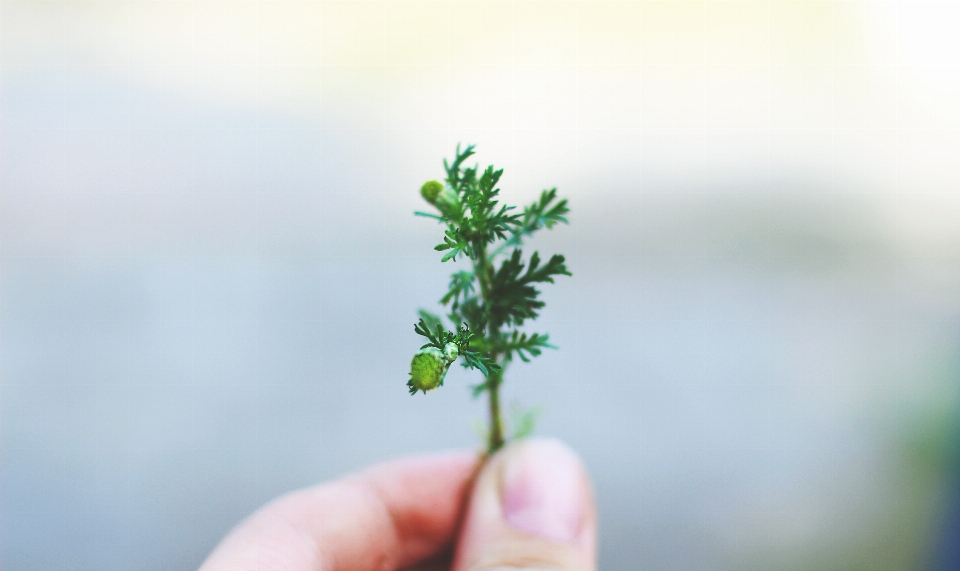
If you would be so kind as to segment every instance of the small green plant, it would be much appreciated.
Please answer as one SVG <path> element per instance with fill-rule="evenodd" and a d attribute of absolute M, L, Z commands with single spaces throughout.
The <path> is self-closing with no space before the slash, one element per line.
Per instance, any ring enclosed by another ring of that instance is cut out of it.
<path fill-rule="evenodd" d="M 554 255 L 544 264 L 536 251 L 524 261 L 522 250 L 524 240 L 539 230 L 567 222 L 567 199 L 557 199 L 556 189 L 544 190 L 537 201 L 518 212 L 516 207 L 499 204 L 497 185 L 503 171 L 490 166 L 480 173 L 478 167 L 462 168 L 463 162 L 475 153 L 473 144 L 461 152 L 459 144 L 452 164 L 444 160 L 446 183 L 433 180 L 422 185 L 421 194 L 439 213 L 415 212 L 420 216 L 433 218 L 446 227 L 442 242 L 434 248 L 442 253 L 441 262 L 469 259 L 472 268 L 453 272 L 448 291 L 439 301 L 448 308 L 447 318 L 454 326 L 448 330 L 439 316 L 421 310 L 415 332 L 428 340 L 413 357 L 408 387 L 411 395 L 432 390 L 442 385 L 449 367 L 459 358 L 465 368 L 478 370 L 484 376 L 484 381 L 472 387 L 474 399 L 486 393 L 489 400 L 488 452 L 493 453 L 505 443 L 499 391 L 506 366 L 517 356 L 525 362 L 541 354 L 543 348 L 553 348 L 547 334 L 529 333 L 520 330 L 526 321 L 535 319 L 543 307 L 536 284 L 553 283 L 555 275 L 570 275 L 563 255 Z M 516 437 L 531 432 L 535 413 L 517 415 Z"/>

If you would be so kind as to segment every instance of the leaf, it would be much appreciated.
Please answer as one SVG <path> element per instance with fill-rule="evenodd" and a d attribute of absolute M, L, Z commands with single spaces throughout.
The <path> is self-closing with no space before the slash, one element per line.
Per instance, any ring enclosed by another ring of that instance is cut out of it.
<path fill-rule="evenodd" d="M 521 250 L 515 249 L 510 258 L 503 262 L 492 278 L 489 297 L 489 313 L 492 326 L 497 329 L 502 325 L 522 325 L 525 320 L 537 317 L 539 310 L 546 304 L 537 299 L 540 292 L 531 284 L 540 283 L 552 283 L 556 275 L 571 275 L 565 265 L 565 258 L 561 255 L 555 255 L 541 268 L 539 253 L 534 252 L 527 265 L 523 263 Z"/>
<path fill-rule="evenodd" d="M 549 205 L 557 198 L 556 188 L 542 191 L 540 199 L 524 209 L 522 222 L 520 229 L 524 234 L 529 235 L 542 227 L 551 228 L 558 223 L 568 223 L 566 216 L 569 212 L 566 199 L 561 200 L 552 206 Z"/>
<path fill-rule="evenodd" d="M 515 403 L 511 407 L 510 415 L 513 428 L 512 439 L 518 439 L 527 437 L 533 434 L 537 420 L 541 413 L 540 407 L 524 408 Z"/>
<path fill-rule="evenodd" d="M 475 154 L 473 150 L 476 145 L 470 145 L 461 153 L 459 143 L 455 152 L 455 158 L 452 164 L 448 164 L 444 158 L 444 166 L 447 173 L 447 181 L 454 189 L 459 190 L 459 184 L 461 180 L 460 175 L 460 166 L 464 160 Z"/>
<path fill-rule="evenodd" d="M 488 376 L 493 372 L 501 371 L 501 366 L 494 361 L 489 356 L 483 355 L 478 352 L 469 350 L 465 350 L 460 353 L 463 358 L 463 366 L 470 369 L 478 369 L 484 376 Z"/>
<path fill-rule="evenodd" d="M 422 309 L 419 309 L 418 313 L 421 319 L 425 324 L 428 330 L 434 328 L 442 323 L 441 318 L 434 314 Z"/>
<path fill-rule="evenodd" d="M 420 348 L 432 346 L 442 350 L 444 346 L 441 339 L 436 336 L 431 329 L 431 328 L 422 317 L 415 326 L 415 332 L 418 334 L 427 338 L 429 342 Z M 440 329 L 443 326 L 438 323 L 436 324 Z"/>
<path fill-rule="evenodd" d="M 477 398 L 486 391 L 489 390 L 489 384 L 486 380 L 485 382 L 475 385 L 471 385 L 471 392 L 472 398 L 476 399 Z"/>
<path fill-rule="evenodd" d="M 453 310 L 459 307 L 461 297 L 465 298 L 474 291 L 475 273 L 468 271 L 461 271 L 452 274 L 448 291 L 439 302 L 444 306 L 451 302 Z"/>
<path fill-rule="evenodd" d="M 415 211 L 414 214 L 416 216 L 432 218 L 442 222 L 446 220 L 444 217 L 436 214 L 419 211 Z"/>
<path fill-rule="evenodd" d="M 457 255 L 464 254 L 470 256 L 471 250 L 469 242 L 462 237 L 460 232 L 451 224 L 449 229 L 445 232 L 444 238 L 444 242 L 435 246 L 434 249 L 438 251 L 452 250 L 441 258 L 441 263 L 450 260 L 455 260 Z"/>
<path fill-rule="evenodd" d="M 549 343 L 549 335 L 545 334 L 533 333 L 529 335 L 515 330 L 505 340 L 496 344 L 496 352 L 504 354 L 506 360 L 510 360 L 515 353 L 523 362 L 529 362 L 531 357 L 539 356 L 544 348 L 556 349 L 557 347 Z"/>

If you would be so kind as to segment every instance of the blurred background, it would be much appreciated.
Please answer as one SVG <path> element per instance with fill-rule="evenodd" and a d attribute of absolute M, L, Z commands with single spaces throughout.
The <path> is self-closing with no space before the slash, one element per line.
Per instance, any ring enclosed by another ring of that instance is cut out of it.
<path fill-rule="evenodd" d="M 477 143 L 477 162 L 503 167 L 502 197 L 522 205 L 553 185 L 572 203 L 571 224 L 543 234 L 534 244 L 543 254 L 564 253 L 575 276 L 543 289 L 548 306 L 532 330 L 547 331 L 560 349 L 508 371 L 506 400 L 542 408 L 538 433 L 563 438 L 579 451 L 592 471 L 600 505 L 602 569 L 943 570 L 960 534 L 960 167 L 960 4 L 943 2 L 302 2 L 225 0 L 212 2 L 1 2 L 0 17 L 0 559 L 7 570 L 194 569 L 233 524 L 276 495 L 400 455 L 480 445 L 470 423 L 485 412 L 469 395 L 470 374 L 455 369 L 442 390 L 412 399 L 404 386 L 418 339 L 412 331 L 418 307 L 436 311 L 451 271 L 433 250 L 441 228 L 411 212 L 424 207 L 417 192 L 461 143 Z"/>

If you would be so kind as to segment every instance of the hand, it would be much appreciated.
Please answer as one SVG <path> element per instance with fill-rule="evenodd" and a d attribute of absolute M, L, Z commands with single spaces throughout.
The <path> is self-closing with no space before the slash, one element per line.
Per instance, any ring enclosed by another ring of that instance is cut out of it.
<path fill-rule="evenodd" d="M 595 569 L 595 509 L 587 475 L 575 454 L 557 440 L 530 439 L 513 443 L 490 458 L 481 468 L 478 454 L 455 453 L 409 458 L 379 465 L 358 474 L 281 497 L 252 515 L 230 533 L 202 566 L 200 571 L 441 571 L 522 570 L 591 571 Z"/>

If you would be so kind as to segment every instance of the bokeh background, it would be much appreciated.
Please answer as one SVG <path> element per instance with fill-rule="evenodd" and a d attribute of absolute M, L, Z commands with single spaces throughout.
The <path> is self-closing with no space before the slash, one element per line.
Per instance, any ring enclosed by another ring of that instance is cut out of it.
<path fill-rule="evenodd" d="M 572 202 L 571 223 L 537 239 L 541 253 L 566 253 L 574 276 L 544 289 L 548 306 L 534 329 L 548 332 L 561 349 L 509 370 L 506 401 L 541 407 L 538 433 L 563 438 L 581 453 L 593 473 L 600 506 L 602 569 L 909 570 L 942 566 L 960 533 L 957 441 L 960 395 L 960 4 L 943 2 L 272 2 L 5 2 L 0 9 L 0 562 L 9 570 L 194 569 L 233 524 L 272 497 L 388 458 L 428 450 L 479 446 L 470 422 L 483 417 L 482 403 L 469 400 L 470 375 L 454 370 L 442 391 L 411 399 L 405 388 L 409 359 L 420 343 L 412 330 L 418 308 L 435 309 L 452 268 L 438 263 L 438 226 L 415 216 L 421 182 L 438 177 L 458 142 L 478 144 L 478 163 L 503 166 L 502 196 L 521 205 L 553 185 Z"/>

